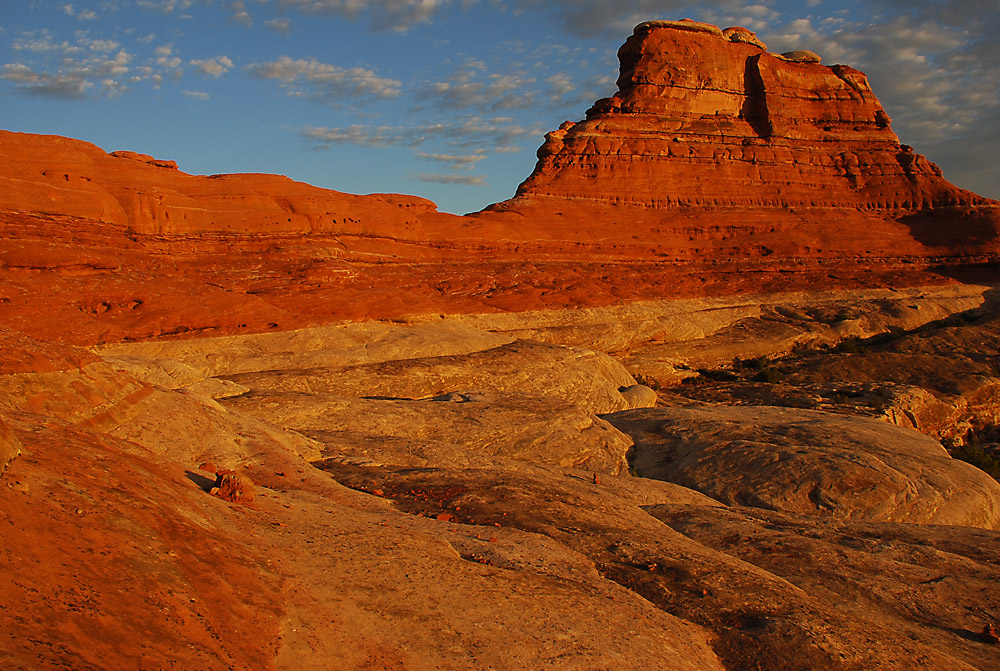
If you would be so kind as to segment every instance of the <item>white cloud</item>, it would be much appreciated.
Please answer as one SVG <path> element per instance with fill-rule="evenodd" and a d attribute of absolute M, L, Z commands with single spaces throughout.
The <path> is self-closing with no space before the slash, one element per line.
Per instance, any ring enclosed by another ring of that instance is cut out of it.
<path fill-rule="evenodd" d="M 81 21 L 95 20 L 98 17 L 95 11 L 88 9 L 78 10 L 71 4 L 66 4 L 62 6 L 63 12 L 69 16 L 74 17 Z"/>
<path fill-rule="evenodd" d="M 328 149 L 335 144 L 352 144 L 364 147 L 378 147 L 402 143 L 399 130 L 393 127 L 380 127 L 373 128 L 361 125 L 354 125 L 344 128 L 307 127 L 299 133 L 310 142 L 315 149 Z"/>
<path fill-rule="evenodd" d="M 170 14 L 176 11 L 183 11 L 189 8 L 194 4 L 194 0 L 137 0 L 136 4 L 141 7 L 161 12 L 165 14 Z"/>
<path fill-rule="evenodd" d="M 202 101 L 210 99 L 210 94 L 205 92 L 186 90 L 181 91 L 186 96 L 198 100 Z"/>
<path fill-rule="evenodd" d="M 281 34 L 286 36 L 290 34 L 291 22 L 288 18 L 277 18 L 275 19 L 267 20 L 263 22 L 265 26 Z"/>
<path fill-rule="evenodd" d="M 57 51 L 69 54 L 82 52 L 83 48 L 77 45 L 73 45 L 67 41 L 55 42 L 52 35 L 48 30 L 44 29 L 40 31 L 31 31 L 24 33 L 19 37 L 13 40 L 11 44 L 11 48 L 16 51 L 26 51 L 40 53 Z"/>
<path fill-rule="evenodd" d="M 400 81 L 379 76 L 373 70 L 359 67 L 346 68 L 321 62 L 313 59 L 307 61 L 283 56 L 276 60 L 247 66 L 247 70 L 255 77 L 276 80 L 288 95 L 313 98 L 335 103 L 347 96 L 382 99 L 396 97 L 400 94 L 402 85 Z"/>
<path fill-rule="evenodd" d="M 508 117 L 485 118 L 473 116 L 463 120 L 447 122 L 417 124 L 406 126 L 367 126 L 358 124 L 342 128 L 308 127 L 300 131 L 301 135 L 313 144 L 314 148 L 325 149 L 335 144 L 355 144 L 361 146 L 385 146 L 392 145 L 416 147 L 426 143 L 443 141 L 454 147 L 473 146 L 472 154 L 484 154 L 488 151 L 515 151 L 515 142 L 527 138 L 541 138 L 544 130 L 539 125 L 525 126 Z"/>
<path fill-rule="evenodd" d="M 86 97 L 88 91 L 95 88 L 105 97 L 116 97 L 126 90 L 125 77 L 129 71 L 130 54 L 124 51 L 120 51 L 113 56 L 94 56 L 78 59 L 67 56 L 60 59 L 60 67 L 54 72 L 20 63 L 5 64 L 0 72 L 0 78 L 12 82 L 21 91 L 26 94 L 60 99 L 80 99 Z"/>
<path fill-rule="evenodd" d="M 23 63 L 5 64 L 0 74 L 0 78 L 11 82 L 18 86 L 20 90 L 28 94 L 61 99 L 79 99 L 85 97 L 86 90 L 94 85 L 79 73 L 64 74 L 60 73 L 37 72 Z"/>
<path fill-rule="evenodd" d="M 474 165 L 488 157 L 483 153 L 463 154 L 443 154 L 437 153 L 417 152 L 419 158 L 443 164 L 448 165 L 454 169 L 471 170 L 476 166 Z"/>
<path fill-rule="evenodd" d="M 247 11 L 243 0 L 235 0 L 228 5 L 228 7 L 231 13 L 230 18 L 233 21 L 249 27 L 253 25 L 253 19 Z"/>
<path fill-rule="evenodd" d="M 309 14 L 328 15 L 338 15 L 355 21 L 363 15 L 367 15 L 372 29 L 405 32 L 418 24 L 430 22 L 436 14 L 450 4 L 450 0 L 278 0 L 278 7 L 282 10 L 293 10 Z"/>
<path fill-rule="evenodd" d="M 91 36 L 90 31 L 76 31 L 74 42 L 56 41 L 48 31 L 22 33 L 10 45 L 18 57 L 15 61 L 3 65 L 0 71 L 0 78 L 13 84 L 16 90 L 23 94 L 68 100 L 96 97 L 115 98 L 140 82 L 150 82 L 155 89 L 161 85 L 165 74 L 175 78 L 182 76 L 181 59 L 173 53 L 173 44 L 157 46 L 151 58 L 143 62 L 136 62 L 136 57 L 115 40 Z M 204 62 L 207 71 L 217 68 L 225 69 L 233 65 L 225 56 Z"/>
<path fill-rule="evenodd" d="M 486 185 L 486 176 L 482 175 L 474 176 L 446 174 L 421 174 L 414 175 L 414 179 L 424 182 L 444 184 L 464 185 L 471 186 L 481 186 Z"/>
<path fill-rule="evenodd" d="M 78 40 L 79 45 L 96 52 L 109 53 L 119 48 L 119 43 L 113 40 L 108 40 L 102 39 L 92 40 L 82 35 Z"/>
<path fill-rule="evenodd" d="M 421 99 L 432 101 L 444 109 L 466 109 L 475 108 L 482 112 L 531 107 L 538 92 L 533 86 L 538 79 L 520 74 L 486 72 L 486 64 L 478 60 L 468 60 L 456 68 L 448 78 L 427 84 L 419 94 Z"/>
<path fill-rule="evenodd" d="M 221 55 L 210 59 L 200 60 L 192 60 L 188 63 L 194 67 L 197 73 L 215 78 L 219 77 L 233 67 L 233 61 L 225 55 Z"/>

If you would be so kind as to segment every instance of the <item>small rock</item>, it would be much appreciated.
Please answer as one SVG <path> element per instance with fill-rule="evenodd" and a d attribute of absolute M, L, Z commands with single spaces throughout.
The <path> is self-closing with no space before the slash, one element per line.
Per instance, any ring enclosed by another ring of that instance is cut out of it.
<path fill-rule="evenodd" d="M 630 409 L 641 408 L 654 407 L 656 403 L 658 396 L 655 390 L 645 385 L 639 384 L 629 386 L 621 387 L 619 391 Z"/>
<path fill-rule="evenodd" d="M 205 472 L 213 473 L 213 474 L 217 473 L 217 469 L 214 463 L 210 462 L 203 462 L 199 467 L 199 469 Z"/>
<path fill-rule="evenodd" d="M 454 521 L 454 516 L 447 512 L 443 512 L 436 515 L 436 519 L 439 521 L 451 522 Z"/>
<path fill-rule="evenodd" d="M 995 645 L 1000 643 L 1000 634 L 998 634 L 996 625 L 991 623 L 984 626 L 981 636 L 983 641 Z"/>
<path fill-rule="evenodd" d="M 247 475 L 231 470 L 223 470 L 217 473 L 217 478 L 212 493 L 224 500 L 236 503 L 249 503 L 253 501 L 255 494 L 253 481 Z"/>
<path fill-rule="evenodd" d="M 780 57 L 786 61 L 808 63 L 820 63 L 823 59 L 817 54 L 809 50 L 796 50 L 782 53 Z"/>
<path fill-rule="evenodd" d="M 765 51 L 767 50 L 766 44 L 761 41 L 752 31 L 742 27 L 730 27 L 722 31 L 723 36 L 733 42 L 741 42 L 753 45 Z"/>
<path fill-rule="evenodd" d="M 8 465 L 11 462 L 21 453 L 22 446 L 19 440 L 9 428 L 4 424 L 0 422 L 0 476 L 2 476 Z"/>

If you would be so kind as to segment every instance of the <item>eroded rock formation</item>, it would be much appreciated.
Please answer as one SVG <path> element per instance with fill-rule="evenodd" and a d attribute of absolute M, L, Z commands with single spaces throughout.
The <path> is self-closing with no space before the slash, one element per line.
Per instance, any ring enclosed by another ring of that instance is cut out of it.
<path fill-rule="evenodd" d="M 899 141 L 863 72 L 845 65 L 824 66 L 813 52 L 768 53 L 751 32 L 690 22 L 653 21 L 641 24 L 619 51 L 621 68 L 616 96 L 598 101 L 580 123 L 568 122 L 546 136 L 535 170 L 511 200 L 494 206 L 497 211 L 511 211 L 557 223 L 566 218 L 583 227 L 598 225 L 673 241 L 671 253 L 686 259 L 741 255 L 758 262 L 760 257 L 946 255 L 982 248 L 997 252 L 998 203 L 947 183 L 939 168 Z M 919 214 L 934 210 L 932 226 Z"/>
<path fill-rule="evenodd" d="M 711 670 L 998 669 L 1000 484 L 950 456 L 934 439 L 976 431 L 984 443 L 998 438 L 999 330 L 996 267 L 964 267 L 997 259 L 996 204 L 950 186 L 930 164 L 900 146 L 862 74 L 803 51 L 774 55 L 749 30 L 683 22 L 644 23 L 623 48 L 619 96 L 597 104 L 585 121 L 549 135 L 536 171 L 513 200 L 468 218 L 441 214 L 428 201 L 404 196 L 351 196 L 265 175 L 191 176 L 170 161 L 59 138 L 0 133 L 0 627 L 5 637 L 1 665 L 35 669 L 553 669 L 658 668 Z"/>

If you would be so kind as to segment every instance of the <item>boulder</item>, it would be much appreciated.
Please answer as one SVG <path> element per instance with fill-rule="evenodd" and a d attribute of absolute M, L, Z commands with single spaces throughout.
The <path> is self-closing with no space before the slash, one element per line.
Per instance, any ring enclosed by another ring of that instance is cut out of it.
<path fill-rule="evenodd" d="M 234 503 L 251 503 L 255 497 L 255 490 L 253 481 L 248 475 L 232 470 L 225 469 L 217 472 L 215 484 L 211 491 L 214 495 L 224 500 Z"/>
<path fill-rule="evenodd" d="M 812 410 L 760 406 L 661 407 L 607 415 L 608 421 L 636 441 L 631 463 L 640 476 L 661 479 L 695 489 L 729 505 L 743 505 L 839 519 L 975 526 L 986 529 L 1000 529 L 1000 484 L 975 467 L 951 458 L 939 442 L 921 434 L 874 419 L 836 415 Z"/>

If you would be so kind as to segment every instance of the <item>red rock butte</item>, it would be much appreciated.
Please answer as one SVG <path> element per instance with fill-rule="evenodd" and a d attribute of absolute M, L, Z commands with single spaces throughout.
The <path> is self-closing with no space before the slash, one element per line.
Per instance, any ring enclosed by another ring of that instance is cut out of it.
<path fill-rule="evenodd" d="M 176 163 L 129 151 L 106 152 L 81 140 L 0 131 L 0 262 L 5 270 L 0 319 L 27 333 L 49 333 L 58 324 L 68 342 L 82 343 L 192 331 L 217 333 L 294 327 L 340 319 L 386 318 L 415 313 L 508 311 L 600 305 L 640 299 L 800 288 L 870 286 L 941 281 L 930 269 L 982 267 L 1000 260 L 1000 203 L 954 187 L 932 163 L 900 143 L 863 73 L 844 65 L 825 66 L 813 52 L 769 53 L 751 31 L 686 21 L 641 23 L 621 49 L 617 95 L 597 102 L 582 120 L 547 134 L 534 171 L 511 199 L 465 217 L 442 213 L 427 199 L 392 194 L 350 195 L 264 174 L 193 176 L 178 170 Z"/>
<path fill-rule="evenodd" d="M 598 101 L 580 123 L 567 122 L 547 135 L 535 169 L 513 198 L 490 209 L 555 220 L 559 217 L 592 225 L 630 226 L 641 236 L 670 237 L 672 254 L 691 260 L 705 253 L 742 256 L 950 256 L 958 253 L 997 252 L 998 203 L 954 186 L 944 179 L 939 168 L 898 140 L 864 73 L 845 65 L 825 66 L 812 51 L 770 54 L 752 32 L 742 28 L 724 29 L 691 21 L 652 21 L 640 24 L 618 53 L 621 64 L 617 95 Z"/>

